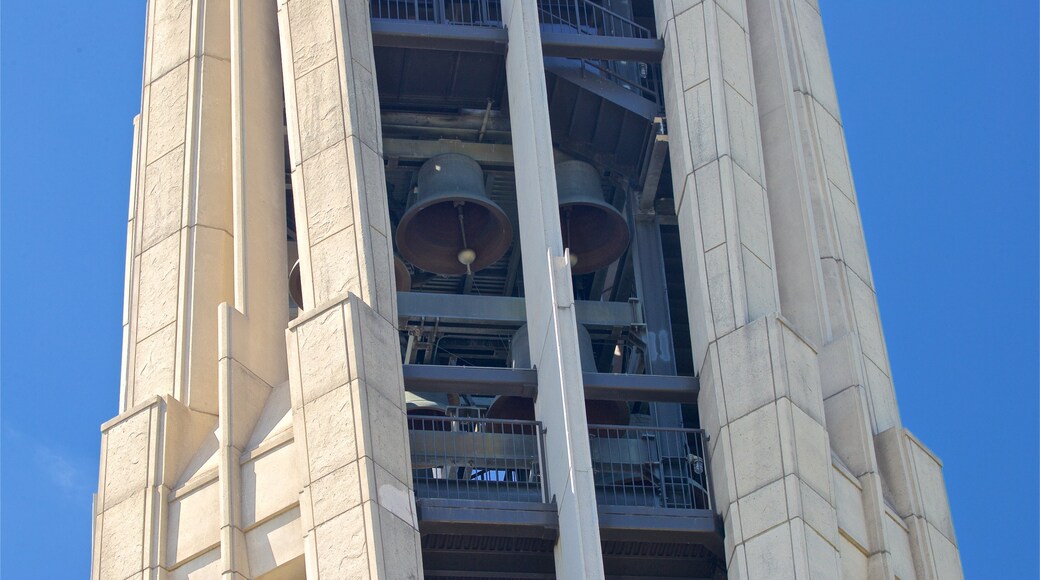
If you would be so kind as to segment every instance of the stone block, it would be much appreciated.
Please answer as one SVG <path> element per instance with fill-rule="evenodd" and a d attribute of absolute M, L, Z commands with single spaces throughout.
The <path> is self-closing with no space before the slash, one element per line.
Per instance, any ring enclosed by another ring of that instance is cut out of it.
<path fill-rule="evenodd" d="M 176 338 L 177 326 L 171 323 L 163 329 L 141 341 L 135 346 L 133 396 L 130 406 L 139 404 L 154 396 L 169 395 L 173 394 L 175 386 Z"/>
<path fill-rule="evenodd" d="M 790 556 L 793 550 L 790 525 L 781 525 L 748 541 L 744 545 L 747 562 L 747 579 L 793 580 L 796 578 L 794 564 Z M 782 553 L 785 557 L 778 557 Z"/>
<path fill-rule="evenodd" d="M 147 409 L 131 415 L 110 428 L 104 434 L 105 447 L 103 480 L 105 484 L 99 499 L 102 510 L 106 510 L 123 501 L 146 486 L 148 482 L 148 469 L 152 428 L 152 415 Z"/>
<path fill-rule="evenodd" d="M 874 292 L 857 276 L 850 275 L 848 279 L 858 332 L 864 354 L 882 369 L 887 368 L 887 358 L 879 320 Z"/>
<path fill-rule="evenodd" d="M 399 340 L 397 329 L 370 307 L 359 300 L 355 300 L 348 316 L 348 322 L 352 327 L 353 333 L 352 340 L 356 350 L 361 352 L 362 363 L 357 376 L 362 379 L 367 387 L 376 391 L 399 409 L 405 409 L 403 377 L 400 363 L 401 357 Z"/>
<path fill-rule="evenodd" d="M 677 138 L 678 141 L 689 141 L 692 167 L 695 170 L 717 159 L 719 155 L 716 143 L 716 129 L 713 115 L 711 82 L 705 81 L 685 91 L 684 101 L 688 134 Z"/>
<path fill-rule="evenodd" d="M 698 409 L 701 427 L 709 437 L 708 446 L 709 454 L 718 442 L 720 427 L 727 422 L 723 385 L 719 378 L 718 347 L 718 343 L 711 343 L 708 348 L 708 354 L 699 374 L 700 390 L 698 397 Z"/>
<path fill-rule="evenodd" d="M 851 480 L 840 470 L 834 468 L 832 482 L 834 493 L 834 503 L 837 509 L 837 518 L 839 527 L 845 535 L 852 539 L 860 546 L 868 548 L 872 545 L 869 540 L 868 530 L 865 515 L 865 508 L 862 495 L 862 491 L 857 483 Z"/>
<path fill-rule="evenodd" d="M 891 554 L 893 570 L 899 579 L 916 580 L 917 576 L 908 532 L 904 525 L 892 518 L 890 513 L 885 515 L 884 522 L 884 528 L 885 542 Z"/>
<path fill-rule="evenodd" d="M 367 444 L 364 454 L 373 458 L 377 464 L 381 466 L 400 481 L 411 481 L 409 444 L 406 432 L 407 428 L 405 412 L 391 401 L 362 383 L 361 388 L 365 390 L 368 415 L 367 422 L 371 430 L 371 439 Z"/>
<path fill-rule="evenodd" d="M 727 419 L 731 422 L 773 401 L 775 396 L 766 321 L 760 321 L 742 327 L 718 340 L 718 353 L 721 372 L 721 383 L 724 390 Z"/>
<path fill-rule="evenodd" d="M 147 150 L 145 163 L 149 164 L 183 144 L 186 138 L 188 75 L 189 63 L 184 63 L 154 81 L 146 88 L 147 114 L 145 125 Z"/>
<path fill-rule="evenodd" d="M 768 404 L 731 423 L 729 427 L 735 476 L 735 489 L 741 497 L 783 476 L 783 468 L 776 404 Z"/>
<path fill-rule="evenodd" d="M 869 580 L 867 555 L 847 538 L 843 536 L 839 546 L 841 562 L 842 580 Z"/>
<path fill-rule="evenodd" d="M 770 341 L 780 343 L 779 363 L 775 363 L 781 374 L 777 381 L 777 396 L 788 396 L 792 402 L 819 423 L 826 424 L 823 405 L 821 381 L 816 352 L 805 340 L 783 321 L 779 321 L 770 327 L 776 330 L 771 334 Z"/>
<path fill-rule="evenodd" d="M 824 399 L 828 398 L 844 390 L 850 386 L 857 385 L 865 386 L 866 382 L 860 371 L 860 366 L 857 361 L 859 352 L 858 337 L 853 333 L 847 333 L 836 337 L 821 349 L 817 358 L 820 374 L 822 395 Z"/>
<path fill-rule="evenodd" d="M 418 528 L 417 515 L 414 508 L 415 504 L 415 499 L 409 486 L 392 475 L 385 469 L 378 465 L 374 465 L 375 482 L 377 486 L 377 495 L 378 503 L 389 512 L 401 520 L 408 523 L 414 529 Z"/>
<path fill-rule="evenodd" d="M 870 405 L 874 432 L 881 432 L 901 425 L 892 379 L 872 359 L 868 358 L 864 362 L 864 367 L 866 371 L 866 381 L 868 401 Z"/>
<path fill-rule="evenodd" d="M 726 242 L 726 226 L 725 213 L 723 207 L 722 188 L 720 180 L 719 163 L 715 161 L 703 167 L 693 175 L 696 182 L 697 207 L 699 208 L 699 219 L 700 231 L 705 251 L 713 249 Z"/>
<path fill-rule="evenodd" d="M 326 580 L 370 577 L 369 558 L 370 545 L 367 537 L 363 506 L 357 506 L 317 527 L 313 532 L 315 537 L 318 578 Z"/>
<path fill-rule="evenodd" d="M 375 151 L 381 151 L 380 124 L 380 116 L 379 107 L 376 99 L 377 89 L 374 75 L 367 69 L 351 61 L 350 81 L 348 85 L 348 91 L 349 105 L 347 119 L 346 135 L 355 138 Z"/>
<path fill-rule="evenodd" d="M 303 192 L 306 202 L 306 221 L 310 245 L 316 244 L 326 239 L 330 235 L 354 224 L 352 203 L 356 193 L 351 187 L 351 168 L 345 147 L 330 147 L 303 162 L 302 169 L 305 188 Z"/>
<path fill-rule="evenodd" d="M 337 388 L 304 406 L 307 452 L 310 476 L 313 481 L 357 459 L 359 452 L 356 441 L 353 401 L 349 388 Z"/>
<path fill-rule="evenodd" d="M 759 183 L 763 182 L 762 173 L 761 152 L 757 116 L 751 103 L 731 87 L 727 85 L 725 89 L 725 101 L 729 138 L 730 152 L 735 163 L 740 167 L 754 180 Z"/>
<path fill-rule="evenodd" d="M 776 301 L 777 282 L 773 271 L 770 266 L 749 251 L 745 247 L 741 247 L 742 266 L 746 297 L 747 319 L 753 321 L 777 313 Z"/>
<path fill-rule="evenodd" d="M 312 482 L 310 486 L 309 492 L 313 513 L 313 525 L 318 526 L 355 507 L 360 505 L 365 499 L 362 494 L 358 470 L 358 462 L 354 461 Z"/>
<path fill-rule="evenodd" d="M 184 563 L 171 571 L 168 576 L 169 580 L 204 580 L 221 577 L 220 576 L 222 570 L 219 547 L 202 554 Z"/>
<path fill-rule="evenodd" d="M 788 475 L 785 479 L 787 492 L 788 512 L 794 517 L 800 514 L 807 527 L 833 545 L 837 545 L 839 535 L 837 513 L 829 498 L 825 498 L 795 475 Z"/>
<path fill-rule="evenodd" d="M 160 242 L 142 254 L 141 259 L 137 301 L 137 338 L 139 342 L 176 320 L 178 307 L 179 272 L 181 243 L 180 236 L 173 235 Z"/>
<path fill-rule="evenodd" d="M 281 511 L 298 500 L 300 487 L 297 475 L 300 469 L 297 462 L 297 450 L 292 442 L 288 442 L 242 465 L 241 485 L 242 489 L 242 528 L 248 528 Z M 294 475 L 287 478 L 287 474 Z"/>
<path fill-rule="evenodd" d="M 397 517 L 381 505 L 379 509 L 379 521 L 380 540 L 386 575 L 385 577 L 404 580 L 417 580 L 422 578 L 421 569 L 421 563 L 417 558 L 417 552 L 416 547 L 421 544 L 418 530 L 415 526 Z"/>
<path fill-rule="evenodd" d="M 286 574 L 285 578 L 317 578 L 317 574 L 305 574 L 302 560 L 305 543 L 312 543 L 313 538 L 304 536 L 304 531 L 301 527 L 301 509 L 293 508 L 267 520 L 245 533 L 245 541 L 249 570 L 254 578 L 267 578 L 264 574 L 279 568 L 287 568 L 286 572 L 295 572 L 295 574 Z M 271 578 L 284 577 L 272 573 Z"/>
<path fill-rule="evenodd" d="M 722 10 L 738 24 L 742 28 L 747 28 L 747 21 L 746 8 L 744 4 L 741 0 L 715 0 L 716 7 Z"/>
<path fill-rule="evenodd" d="M 170 501 L 168 523 L 170 533 L 166 535 L 167 544 L 166 549 L 167 566 L 171 568 L 220 543 L 221 513 L 220 499 L 221 487 L 216 477 L 213 480 L 184 495 L 179 494 L 176 498 Z"/>
<path fill-rule="evenodd" d="M 870 286 L 871 272 L 859 214 L 855 205 L 844 194 L 836 193 L 831 196 L 835 222 L 841 247 L 841 253 L 850 269 Z"/>
<path fill-rule="evenodd" d="M 286 3 L 289 18 L 293 65 L 295 77 L 298 78 L 337 57 L 337 53 L 332 3 L 328 0 L 294 0 Z"/>
<path fill-rule="evenodd" d="M 729 427 L 723 426 L 720 431 L 718 441 L 713 450 L 709 455 L 709 474 L 712 480 L 712 489 L 716 504 L 716 511 L 725 515 L 731 504 L 735 504 L 738 498 L 738 494 L 735 483 L 733 456 Z"/>
<path fill-rule="evenodd" d="M 801 46 L 799 53 L 803 60 L 808 76 L 809 83 L 808 92 L 836 119 L 840 118 L 836 92 L 830 65 L 826 41 L 819 12 L 796 2 L 794 11 L 797 23 Z M 795 87 L 804 90 L 806 87 Z"/>
<path fill-rule="evenodd" d="M 148 491 L 140 490 L 121 502 L 102 512 L 100 529 L 94 532 L 101 535 L 99 577 L 103 579 L 115 578 L 125 579 L 143 569 L 144 546 L 145 498 Z"/>
<path fill-rule="evenodd" d="M 334 60 L 318 67 L 297 79 L 295 91 L 300 139 L 301 157 L 305 160 L 333 145 L 344 140 L 345 135 L 338 63 Z"/>
<path fill-rule="evenodd" d="M 297 340 L 300 371 L 302 402 L 310 402 L 333 390 L 349 383 L 352 372 L 349 363 L 348 346 L 343 311 L 340 306 L 333 306 L 300 324 L 295 330 Z"/>
<path fill-rule="evenodd" d="M 764 191 L 760 185 L 737 165 L 733 170 L 734 187 L 740 242 L 767 265 L 772 265 L 772 254 L 769 225 Z"/>
<path fill-rule="evenodd" d="M 812 580 L 828 580 L 840 578 L 840 556 L 836 547 L 826 540 L 812 529 L 797 522 L 792 528 L 799 528 L 804 538 L 804 548 L 808 563 L 808 577 Z"/>
<path fill-rule="evenodd" d="M 351 59 L 369 70 L 374 70 L 374 64 L 372 52 L 372 42 L 369 10 L 363 3 L 351 2 L 346 2 L 341 5 L 346 9 L 343 15 L 345 22 L 344 30 L 348 40 L 344 44 L 349 45 Z"/>
<path fill-rule="evenodd" d="M 937 577 L 946 580 L 960 580 L 964 577 L 957 547 L 946 537 L 944 532 L 929 524 L 929 541 L 931 545 L 933 558 Z"/>
<path fill-rule="evenodd" d="M 673 39 L 677 46 L 680 66 L 676 67 L 683 90 L 691 89 L 709 79 L 708 56 L 705 29 L 705 23 L 703 3 L 688 9 L 678 10 L 674 25 L 676 33 Z"/>
<path fill-rule="evenodd" d="M 721 48 L 721 59 L 723 79 L 750 103 L 753 99 L 753 93 L 751 77 L 751 64 L 748 56 L 747 37 L 744 30 L 728 12 L 724 11 L 716 11 L 719 41 Z"/>
<path fill-rule="evenodd" d="M 917 483 L 921 490 L 923 513 L 931 525 L 941 532 L 947 540 L 955 545 L 956 541 L 942 469 L 942 465 L 938 458 L 918 440 L 908 433 L 908 442 L 911 451 Z"/>
<path fill-rule="evenodd" d="M 726 243 L 704 253 L 704 262 L 710 303 L 707 305 L 713 317 L 715 336 L 726 334 L 736 328 L 736 322 L 733 304 L 732 285 L 730 274 L 730 266 Z"/>
<path fill-rule="evenodd" d="M 140 204 L 142 212 L 141 221 L 142 235 L 138 250 L 143 251 L 176 232 L 182 226 L 182 208 L 184 173 L 184 146 L 179 146 L 145 168 L 144 191 Z"/>
<path fill-rule="evenodd" d="M 786 521 L 789 517 L 785 495 L 786 480 L 780 479 L 741 497 L 738 503 L 740 507 L 740 527 L 744 541 L 751 539 L 765 531 Z"/>
<path fill-rule="evenodd" d="M 839 457 L 856 478 L 868 472 L 876 471 L 876 462 L 874 454 L 869 412 L 866 405 L 866 395 L 861 387 L 853 386 L 827 399 L 825 405 L 828 425 L 834 425 L 828 429 L 832 449 Z"/>
<path fill-rule="evenodd" d="M 314 299 L 316 305 L 344 297 L 348 292 L 361 296 L 361 267 L 360 260 L 364 256 L 358 249 L 354 225 L 328 236 L 324 241 L 311 247 L 311 252 Z"/>
<path fill-rule="evenodd" d="M 151 14 L 151 45 L 149 49 L 150 66 L 148 80 L 157 79 L 176 66 L 185 62 L 189 57 L 191 37 L 192 0 L 158 0 L 153 3 L 154 7 Z"/>
<path fill-rule="evenodd" d="M 789 470 L 793 465 L 794 473 L 825 498 L 831 497 L 831 457 L 828 439 L 825 428 L 802 411 L 785 400 L 778 402 L 781 431 L 781 437 L 784 441 L 784 464 Z M 794 434 L 789 447 L 785 436 L 789 432 Z M 789 412 L 791 423 L 786 425 Z"/>
<path fill-rule="evenodd" d="M 819 143 L 828 180 L 832 183 L 847 196 L 851 198 L 853 190 L 846 152 L 842 129 L 838 121 L 817 103 L 814 110 L 819 136 Z"/>

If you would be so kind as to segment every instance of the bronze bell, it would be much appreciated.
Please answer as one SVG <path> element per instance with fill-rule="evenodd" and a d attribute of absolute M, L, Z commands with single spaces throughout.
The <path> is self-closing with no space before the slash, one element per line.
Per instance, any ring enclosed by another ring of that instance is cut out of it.
<path fill-rule="evenodd" d="M 625 425 L 629 423 L 630 413 L 628 405 L 621 401 L 586 399 L 585 403 L 587 422 L 591 424 L 614 425 Z M 501 396 L 494 400 L 487 413 L 488 418 L 503 419 L 534 420 L 534 405 L 531 399 L 512 396 Z M 511 368 L 532 368 L 530 357 L 528 329 L 525 324 L 513 336 L 510 350 Z M 591 336 L 584 325 L 577 324 L 580 358 L 583 372 L 597 372 Z"/>
<path fill-rule="evenodd" d="M 303 309 L 303 302 L 301 272 L 300 260 L 298 258 L 293 265 L 289 272 L 289 290 L 290 296 L 299 309 Z M 394 272 L 396 288 L 398 292 L 407 292 L 411 290 L 411 275 L 406 265 L 396 254 L 394 257 Z"/>
<path fill-rule="evenodd" d="M 623 254 L 629 243 L 629 232 L 626 220 L 618 210 L 604 200 L 599 171 L 588 163 L 576 159 L 555 164 L 563 241 L 564 247 L 570 249 L 573 274 L 578 275 L 596 271 L 609 265 Z"/>
<path fill-rule="evenodd" d="M 417 197 L 406 211 L 397 228 L 396 238 L 398 249 L 406 260 L 425 271 L 445 275 L 457 275 L 478 271 L 498 261 L 510 247 L 512 240 L 512 227 L 506 214 L 485 192 L 483 171 L 478 163 L 465 155 L 450 153 L 434 156 L 419 169 Z"/>

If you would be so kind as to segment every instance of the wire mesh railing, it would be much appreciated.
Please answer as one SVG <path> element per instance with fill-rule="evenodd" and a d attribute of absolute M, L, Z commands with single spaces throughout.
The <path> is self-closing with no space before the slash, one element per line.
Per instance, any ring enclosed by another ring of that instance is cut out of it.
<path fill-rule="evenodd" d="M 502 9 L 500 0 L 370 0 L 370 14 L 373 19 L 412 21 L 439 24 L 502 28 Z"/>
<path fill-rule="evenodd" d="M 598 504 L 609 505 L 709 510 L 713 508 L 705 452 L 705 441 L 703 431 L 690 429 L 629 426 L 590 425 L 590 445 Z"/>
<path fill-rule="evenodd" d="M 544 444 L 540 422 L 478 418 L 427 416 L 409 416 L 408 421 L 412 461 L 413 486 L 417 497 L 462 500 L 548 503 L 546 474 L 544 467 Z"/>

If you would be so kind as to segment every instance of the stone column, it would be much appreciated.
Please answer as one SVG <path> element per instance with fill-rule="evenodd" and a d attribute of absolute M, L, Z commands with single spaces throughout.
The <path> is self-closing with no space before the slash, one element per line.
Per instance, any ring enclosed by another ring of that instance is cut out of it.
<path fill-rule="evenodd" d="M 559 513 L 560 535 L 554 551 L 558 578 L 604 578 L 604 574 L 581 369 L 570 265 L 563 248 L 537 7 L 533 1 L 511 0 L 503 3 L 503 15 L 508 34 L 506 65 L 510 115 L 512 122 L 513 151 L 516 177 L 527 318 L 532 363 L 538 368 L 538 396 L 535 402 L 536 417 L 544 423 L 550 493 L 554 496 Z"/>
<path fill-rule="evenodd" d="M 717 508 L 725 522 L 726 564 L 730 578 L 840 578 L 837 520 L 833 504 L 830 454 L 815 348 L 778 315 L 778 288 L 748 31 L 743 1 L 705 1 L 682 3 L 655 1 L 659 33 L 664 39 L 663 75 L 673 180 L 686 279 L 694 358 L 701 381 L 699 408 L 702 424 L 709 436 L 709 460 Z"/>
<path fill-rule="evenodd" d="M 94 578 L 160 577 L 166 572 L 170 491 L 194 451 L 213 428 L 217 411 L 217 307 L 232 296 L 231 180 L 228 165 L 231 137 L 228 2 L 205 0 L 152 0 L 148 5 L 141 114 L 136 118 L 128 234 L 124 337 L 119 415 L 102 426 L 102 457 L 95 517 L 92 574 Z M 199 532 L 202 543 L 217 543 L 216 526 Z"/>
<path fill-rule="evenodd" d="M 212 0 L 154 0 L 149 3 L 142 103 L 135 161 L 128 257 L 128 300 L 121 412 L 157 395 L 173 395 L 193 409 L 216 414 L 217 306 L 232 297 L 232 236 L 229 158 L 230 148 L 230 87 L 228 2 Z"/>
<path fill-rule="evenodd" d="M 870 577 L 906 576 L 906 558 L 897 558 L 904 534 L 890 526 L 886 498 L 908 526 L 916 576 L 954 578 L 960 575 L 957 549 L 941 474 L 941 463 L 902 427 L 895 398 L 841 121 L 818 5 L 808 0 L 747 0 L 755 74 L 764 136 L 771 216 L 784 221 L 784 229 L 773 234 L 778 247 L 786 246 L 786 260 L 779 265 L 787 272 L 787 298 L 782 309 L 821 345 L 820 365 L 826 413 L 833 449 L 861 488 L 860 501 L 840 506 L 844 510 L 864 512 L 841 518 L 846 521 L 863 518 L 866 533 L 856 548 L 865 552 Z M 843 542 L 843 556 L 853 560 L 852 547 Z M 782 184 L 783 197 L 773 195 L 776 184 Z M 785 297 L 782 275 L 781 298 Z"/>
<path fill-rule="evenodd" d="M 220 569 L 224 580 L 251 579 L 243 523 L 243 501 L 241 457 L 271 390 L 289 379 L 284 335 L 288 319 L 288 286 L 285 274 L 286 222 L 284 167 L 283 96 L 276 0 L 230 0 L 232 153 L 231 162 L 233 200 L 235 305 L 221 304 L 219 331 L 219 395 Z"/>
<path fill-rule="evenodd" d="M 402 374 L 397 334 L 389 216 L 387 210 L 379 115 L 367 3 L 350 0 L 279 0 L 279 21 L 295 210 L 305 312 L 290 325 L 287 336 L 294 435 L 299 454 L 301 496 L 300 505 L 308 578 L 422 578 L 421 551 L 413 498 Z"/>

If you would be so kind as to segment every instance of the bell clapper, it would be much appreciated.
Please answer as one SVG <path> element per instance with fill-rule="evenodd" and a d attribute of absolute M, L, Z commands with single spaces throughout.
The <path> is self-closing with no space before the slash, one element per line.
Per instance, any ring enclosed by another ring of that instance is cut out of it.
<path fill-rule="evenodd" d="M 467 275 L 472 275 L 471 265 L 476 259 L 476 253 L 474 249 L 469 248 L 466 238 L 466 233 L 462 206 L 466 203 L 462 201 L 456 201 L 455 206 L 457 210 L 462 240 L 463 249 L 458 252 L 457 259 L 460 263 L 466 266 Z"/>

